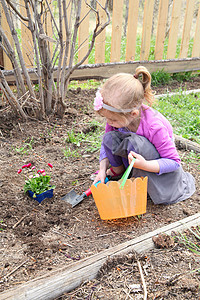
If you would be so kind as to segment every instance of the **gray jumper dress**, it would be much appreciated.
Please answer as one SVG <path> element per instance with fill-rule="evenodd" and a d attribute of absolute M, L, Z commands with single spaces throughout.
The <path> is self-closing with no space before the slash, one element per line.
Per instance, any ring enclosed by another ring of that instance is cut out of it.
<path fill-rule="evenodd" d="M 172 172 L 166 173 L 159 175 L 158 174 L 134 168 L 132 172 L 132 177 L 148 177 L 148 193 L 152 201 L 156 204 L 171 204 L 179 202 L 189 198 L 195 191 L 195 181 L 193 176 L 189 172 L 184 172 L 181 166 L 177 170 Z M 154 160 L 160 158 L 160 156 L 154 145 L 149 142 L 145 137 L 138 135 L 134 133 L 124 133 L 117 131 L 109 131 L 104 135 L 103 140 L 103 144 L 109 160 L 112 165 L 111 160 L 115 161 L 119 161 L 120 158 L 122 162 L 127 168 L 127 160 L 128 154 L 131 150 L 143 156 L 147 160 Z"/>

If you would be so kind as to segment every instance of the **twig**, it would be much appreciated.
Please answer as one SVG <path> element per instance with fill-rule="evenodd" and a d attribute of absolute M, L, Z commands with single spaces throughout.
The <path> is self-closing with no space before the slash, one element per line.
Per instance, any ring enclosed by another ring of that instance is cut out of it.
<path fill-rule="evenodd" d="M 147 292 L 146 285 L 143 274 L 141 265 L 139 261 L 137 261 L 138 266 L 142 282 L 144 293 L 144 298 L 142 299 L 147 300 Z"/>
<path fill-rule="evenodd" d="M 65 237 L 72 238 L 60 232 L 53 230 L 51 231 L 57 234 L 59 234 Z M 64 244 L 70 247 L 74 247 L 74 246 L 67 243 Z"/>
<path fill-rule="evenodd" d="M 25 219 L 25 217 L 29 216 L 27 215 L 23 216 L 16 224 L 14 224 L 12 228 L 14 229 L 15 228 Z"/>
<path fill-rule="evenodd" d="M 19 265 L 9 273 L 8 274 L 3 277 L 6 278 L 13 274 L 15 272 L 28 261 L 28 259 Z"/>
<path fill-rule="evenodd" d="M 129 292 L 127 292 L 124 288 L 123 290 L 124 292 L 127 296 L 129 298 L 132 300 L 134 300 L 131 296 Z"/>

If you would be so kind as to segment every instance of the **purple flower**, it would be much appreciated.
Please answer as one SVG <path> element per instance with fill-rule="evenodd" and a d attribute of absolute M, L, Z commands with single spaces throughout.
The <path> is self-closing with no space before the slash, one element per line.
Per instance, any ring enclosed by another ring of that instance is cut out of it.
<path fill-rule="evenodd" d="M 99 90 L 98 90 L 96 94 L 96 96 L 94 100 L 94 110 L 96 111 L 100 110 L 103 106 L 103 98 Z"/>

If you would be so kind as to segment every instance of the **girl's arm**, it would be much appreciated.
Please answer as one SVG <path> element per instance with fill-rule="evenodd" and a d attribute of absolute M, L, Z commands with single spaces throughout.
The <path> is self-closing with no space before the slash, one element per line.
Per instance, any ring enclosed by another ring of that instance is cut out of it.
<path fill-rule="evenodd" d="M 100 182 L 104 183 L 106 176 L 106 172 L 109 166 L 109 161 L 107 157 L 105 158 L 104 159 L 100 161 L 100 168 L 98 173 L 94 181 L 94 184 L 99 181 L 102 181 Z"/>
<path fill-rule="evenodd" d="M 155 173 L 159 173 L 160 171 L 159 162 L 158 164 L 157 160 L 151 160 L 147 161 L 143 156 L 132 151 L 131 150 L 128 156 L 129 164 L 130 164 L 133 158 L 137 158 L 136 159 L 134 163 L 134 168 L 140 169 L 146 171 Z"/>
<path fill-rule="evenodd" d="M 128 156 L 129 162 L 129 165 L 134 156 L 136 159 L 134 165 L 135 169 L 136 168 L 150 172 L 156 173 L 159 175 L 166 173 L 172 172 L 179 168 L 180 166 L 180 164 L 175 161 L 171 159 L 164 158 L 160 158 L 156 160 L 147 160 L 142 156 L 132 151 L 131 151 Z"/>

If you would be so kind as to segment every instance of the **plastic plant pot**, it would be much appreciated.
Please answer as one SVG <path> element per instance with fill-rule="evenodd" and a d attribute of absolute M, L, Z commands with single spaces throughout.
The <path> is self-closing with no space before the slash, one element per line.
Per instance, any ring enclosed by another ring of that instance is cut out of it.
<path fill-rule="evenodd" d="M 52 189 L 48 190 L 40 194 L 35 194 L 30 190 L 28 190 L 28 195 L 32 198 L 36 200 L 40 203 L 45 199 L 48 198 L 52 198 L 53 196 L 53 190 L 55 189 Z"/>
<path fill-rule="evenodd" d="M 123 189 L 120 189 L 121 181 L 111 181 L 106 184 L 101 183 L 96 187 L 92 185 L 91 189 L 94 200 L 101 218 L 101 219 L 105 220 L 128 217 L 136 215 L 140 215 L 146 213 L 147 197 L 147 186 L 148 178 L 138 177 L 140 178 L 133 179 L 135 178 L 127 179 Z"/>

